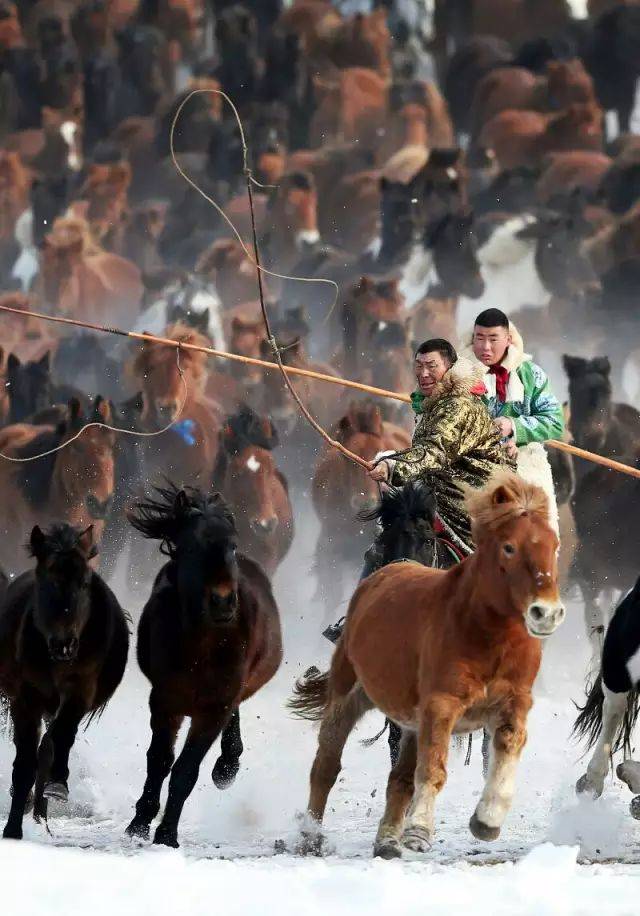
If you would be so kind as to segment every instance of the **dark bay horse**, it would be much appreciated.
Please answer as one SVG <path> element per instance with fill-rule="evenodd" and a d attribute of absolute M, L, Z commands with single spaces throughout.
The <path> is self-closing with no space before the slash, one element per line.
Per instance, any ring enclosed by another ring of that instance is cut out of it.
<path fill-rule="evenodd" d="M 47 425 L 16 424 L 0 430 L 0 452 L 18 459 L 31 459 L 55 448 L 52 454 L 15 464 L 0 458 L 0 491 L 3 495 L 4 505 L 0 543 L 0 561 L 7 572 L 24 572 L 25 564 L 21 546 L 35 523 L 63 521 L 83 530 L 92 524 L 95 543 L 99 545 L 111 505 L 115 486 L 115 432 L 97 425 L 83 429 L 86 423 L 111 424 L 113 420 L 111 404 L 99 396 L 94 401 L 92 411 L 85 417 L 78 400 L 70 400 L 64 419 L 55 427 Z"/>
<path fill-rule="evenodd" d="M 245 405 L 235 414 L 227 418 L 221 434 L 221 445 L 213 480 L 214 487 L 222 493 L 235 517 L 239 540 L 247 556 L 259 563 L 268 575 L 272 576 L 290 549 L 294 533 L 293 511 L 286 479 L 275 463 L 273 451 L 278 444 L 278 436 L 274 426 L 268 418 L 262 418 Z"/>
<path fill-rule="evenodd" d="M 46 818 L 48 797 L 67 801 L 68 758 L 80 723 L 86 715 L 99 715 L 113 695 L 122 678 L 127 661 L 129 638 L 126 616 L 113 593 L 91 567 L 90 560 L 97 553 L 92 526 L 83 531 L 61 523 L 44 532 L 36 525 L 30 536 L 30 551 L 37 565 L 10 583 L 0 610 L 0 700 L 8 703 L 17 755 L 13 767 L 11 808 L 3 837 L 21 840 L 23 817 L 28 798 L 35 783 L 34 816 Z M 40 742 L 42 718 L 49 722 Z"/>
<path fill-rule="evenodd" d="M 402 728 L 400 756 L 389 777 L 386 809 L 377 833 L 374 853 L 387 858 L 400 856 L 403 847 L 420 852 L 428 851 L 434 831 L 434 804 L 445 781 L 450 736 L 485 726 L 492 736 L 491 760 L 485 787 L 469 825 L 477 839 L 497 839 L 511 804 L 518 760 L 526 739 L 526 719 L 532 704 L 531 690 L 541 661 L 541 641 L 556 629 L 565 616 L 557 585 L 557 538 L 549 523 L 549 505 L 544 491 L 505 471 L 493 477 L 483 490 L 473 491 L 466 497 L 477 551 L 450 570 L 431 569 L 413 562 L 390 564 L 361 582 L 351 601 L 343 635 L 336 648 L 329 672 L 298 681 L 291 706 L 301 717 L 321 720 L 317 753 L 312 769 L 308 814 L 316 826 L 303 838 L 302 851 L 318 851 L 321 846 L 320 825 L 330 791 L 338 775 L 343 747 L 356 722 L 371 708 L 377 707 Z"/>
<path fill-rule="evenodd" d="M 238 706 L 273 678 L 282 660 L 282 646 L 279 614 L 268 579 L 257 564 L 237 551 L 237 537 L 234 519 L 220 494 L 207 495 L 196 489 L 180 489 L 170 484 L 156 489 L 157 497 L 134 505 L 129 516 L 133 526 L 147 538 L 159 540 L 168 559 L 158 575 L 139 623 L 137 652 L 139 665 L 151 684 L 150 704 L 152 739 L 147 755 L 147 778 L 127 833 L 145 838 L 160 807 L 160 793 L 165 779 L 171 773 L 168 798 L 161 823 L 156 830 L 154 843 L 178 847 L 178 825 L 182 809 L 196 783 L 200 765 L 216 738 L 222 733 L 221 752 L 211 775 L 217 788 L 226 788 L 236 778 L 242 747 Z M 185 717 L 192 719 L 183 750 L 174 764 L 174 749 L 177 733 Z"/>

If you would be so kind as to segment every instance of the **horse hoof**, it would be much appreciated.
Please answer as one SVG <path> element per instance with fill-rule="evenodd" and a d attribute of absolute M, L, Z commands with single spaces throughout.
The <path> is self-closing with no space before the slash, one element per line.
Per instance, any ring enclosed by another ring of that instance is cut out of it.
<path fill-rule="evenodd" d="M 296 847 L 296 853 L 301 856 L 313 856 L 320 857 L 323 855 L 325 839 L 322 833 L 318 832 L 303 832 L 299 841 Z"/>
<path fill-rule="evenodd" d="M 21 828 L 17 828 L 10 826 L 8 823 L 3 830 L 3 839 L 22 840 L 23 836 L 23 832 Z"/>
<path fill-rule="evenodd" d="M 621 763 L 617 766 L 616 773 L 619 779 L 625 783 L 634 794 L 640 793 L 640 764 L 636 761 L 628 760 Z"/>
<path fill-rule="evenodd" d="M 600 797 L 602 793 L 602 789 L 598 789 L 591 781 L 586 773 L 578 779 L 576 786 L 576 793 L 580 795 L 583 794 L 588 794 L 595 799 Z"/>
<path fill-rule="evenodd" d="M 57 782 L 49 782 L 43 787 L 42 796 L 45 799 L 53 799 L 62 802 L 67 802 L 69 797 L 69 793 L 67 785 L 65 783 Z"/>
<path fill-rule="evenodd" d="M 630 812 L 632 817 L 637 820 L 640 820 L 640 794 L 632 799 L 630 806 Z"/>
<path fill-rule="evenodd" d="M 163 829 L 160 827 L 156 830 L 153 842 L 156 845 L 164 845 L 175 849 L 179 849 L 179 843 L 177 839 L 177 834 Z"/>
<path fill-rule="evenodd" d="M 149 840 L 150 830 L 150 825 L 143 823 L 137 823 L 135 820 L 130 823 L 125 832 L 129 837 L 145 840 Z"/>
<path fill-rule="evenodd" d="M 492 827 L 479 820 L 475 813 L 474 813 L 470 819 L 469 826 L 471 832 L 475 838 L 485 841 L 492 841 L 498 838 L 501 831 L 501 827 Z"/>
<path fill-rule="evenodd" d="M 400 858 L 402 857 L 402 850 L 399 841 L 394 838 L 387 838 L 375 843 L 373 853 L 374 857 L 389 860 Z"/>
<path fill-rule="evenodd" d="M 230 787 L 233 783 L 239 771 L 240 765 L 239 760 L 228 760 L 220 756 L 216 762 L 212 771 L 212 780 L 215 786 L 220 790 L 224 790 Z"/>
<path fill-rule="evenodd" d="M 402 846 L 411 851 L 419 853 L 428 853 L 431 849 L 431 834 L 426 828 L 418 826 L 413 826 L 404 831 L 401 842 Z"/>

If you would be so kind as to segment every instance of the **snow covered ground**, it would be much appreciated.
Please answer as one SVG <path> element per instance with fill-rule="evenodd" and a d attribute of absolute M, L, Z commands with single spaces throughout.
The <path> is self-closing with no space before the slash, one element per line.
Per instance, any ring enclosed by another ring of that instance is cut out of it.
<path fill-rule="evenodd" d="M 449 779 L 438 806 L 438 835 L 430 854 L 389 863 L 370 860 L 374 831 L 382 810 L 387 769 L 387 745 L 383 739 L 367 750 L 357 740 L 374 734 L 382 721 L 376 712 L 365 718 L 347 748 L 342 774 L 330 800 L 326 823 L 330 854 L 321 861 L 274 854 L 277 839 L 294 848 L 297 826 L 296 815 L 305 805 L 308 773 L 314 751 L 315 727 L 290 719 L 283 705 L 294 678 L 311 663 L 326 663 L 331 647 L 319 636 L 324 614 L 309 599 L 314 583 L 306 572 L 314 545 L 315 525 L 309 520 L 300 525 L 294 551 L 276 580 L 285 632 L 285 661 L 274 682 L 241 710 L 245 753 L 236 785 L 221 794 L 209 780 L 215 749 L 202 767 L 200 780 L 184 811 L 180 851 L 161 850 L 129 840 L 123 834 L 142 784 L 148 738 L 147 687 L 132 658 L 125 680 L 101 721 L 80 735 L 72 755 L 71 800 L 67 811 L 52 811 L 50 833 L 27 818 L 25 842 L 0 842 L 1 898 L 4 912 L 15 914 L 132 913 L 209 913 L 223 907 L 227 914 L 278 910 L 278 916 L 324 913 L 444 913 L 461 903 L 472 903 L 475 913 L 543 914 L 630 913 L 637 912 L 640 826 L 628 815 L 629 790 L 610 779 L 604 797 L 597 802 L 577 801 L 573 787 L 582 770 L 579 748 L 568 738 L 587 654 L 579 606 L 571 604 L 567 622 L 547 646 L 513 807 L 500 840 L 488 845 L 473 839 L 466 826 L 481 787 L 480 741 L 475 742 L 470 766 L 464 767 L 464 751 L 452 751 Z M 12 750 L 7 740 L 0 740 L 0 818 L 6 814 Z"/>

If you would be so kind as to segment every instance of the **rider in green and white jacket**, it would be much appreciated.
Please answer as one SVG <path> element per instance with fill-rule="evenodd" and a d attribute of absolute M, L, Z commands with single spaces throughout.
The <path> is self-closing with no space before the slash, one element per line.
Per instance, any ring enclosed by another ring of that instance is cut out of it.
<path fill-rule="evenodd" d="M 557 529 L 557 510 L 550 466 L 542 443 L 550 439 L 561 439 L 564 432 L 564 418 L 562 406 L 553 393 L 546 373 L 524 352 L 522 338 L 503 312 L 497 309 L 488 309 L 480 314 L 475 321 L 471 344 L 462 354 L 485 372 L 483 378 L 487 392 L 484 400 L 501 433 L 505 447 L 514 456 L 517 451 L 518 471 L 526 479 L 543 487 L 551 502 L 551 514 Z"/>

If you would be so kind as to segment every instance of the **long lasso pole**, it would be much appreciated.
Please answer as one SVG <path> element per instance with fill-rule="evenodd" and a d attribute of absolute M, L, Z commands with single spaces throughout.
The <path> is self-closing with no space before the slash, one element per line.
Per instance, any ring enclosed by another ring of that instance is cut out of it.
<path fill-rule="evenodd" d="M 276 363 L 232 353 L 205 346 L 176 341 L 166 337 L 101 325 L 60 316 L 55 316 L 16 308 L 0 304 L 0 310 L 26 318 L 30 317 L 39 320 L 96 331 L 164 345 L 185 350 L 191 350 L 213 356 L 260 367 L 268 371 L 281 371 Z M 300 376 L 366 393 L 376 397 L 380 397 L 410 404 L 409 395 L 322 373 L 316 371 L 287 366 L 282 367 L 287 375 Z M 546 444 L 574 456 L 628 475 L 640 479 L 640 469 L 615 460 L 558 440 L 548 440 Z"/>

